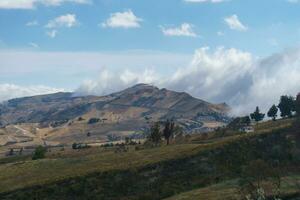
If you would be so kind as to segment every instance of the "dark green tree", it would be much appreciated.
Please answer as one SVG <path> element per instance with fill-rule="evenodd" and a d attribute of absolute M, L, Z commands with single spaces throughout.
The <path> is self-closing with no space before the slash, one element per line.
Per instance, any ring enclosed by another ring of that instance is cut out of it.
<path fill-rule="evenodd" d="M 158 145 L 161 140 L 161 137 L 160 124 L 161 123 L 157 122 L 155 123 L 151 126 L 149 139 L 155 144 Z"/>
<path fill-rule="evenodd" d="M 240 117 L 240 122 L 241 124 L 245 124 L 245 125 L 249 126 L 251 122 L 251 120 L 249 116 L 245 116 L 241 118 Z"/>
<path fill-rule="evenodd" d="M 167 142 L 167 145 L 169 145 L 170 138 L 174 133 L 175 123 L 173 121 L 167 120 L 167 123 L 166 121 L 165 126 L 163 131 L 163 135 Z"/>
<path fill-rule="evenodd" d="M 295 102 L 293 97 L 291 96 L 283 95 L 285 96 L 281 96 L 279 106 L 278 104 L 278 108 L 279 108 L 281 113 L 281 117 L 292 117 L 292 112 L 295 111 Z"/>
<path fill-rule="evenodd" d="M 260 113 L 259 107 L 257 106 L 255 111 L 254 112 L 250 114 L 251 119 L 255 120 L 257 122 L 262 121 L 264 119 L 265 115 L 266 114 Z"/>
<path fill-rule="evenodd" d="M 278 109 L 274 104 L 269 110 L 267 114 L 268 116 L 269 117 L 273 119 L 273 121 L 276 121 L 277 113 L 278 113 Z"/>
<path fill-rule="evenodd" d="M 40 146 L 38 146 L 35 150 L 32 157 L 32 160 L 42 159 L 45 158 L 45 155 L 47 151 L 46 147 Z"/>
<path fill-rule="evenodd" d="M 297 116 L 300 117 L 300 92 L 297 96 L 295 103 L 295 108 Z"/>

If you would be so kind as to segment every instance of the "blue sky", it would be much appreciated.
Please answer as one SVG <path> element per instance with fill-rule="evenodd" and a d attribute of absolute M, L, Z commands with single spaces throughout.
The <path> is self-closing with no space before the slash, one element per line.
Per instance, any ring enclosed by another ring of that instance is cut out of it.
<path fill-rule="evenodd" d="M 143 82 L 188 92 L 197 97 L 216 102 L 226 101 L 233 105 L 245 101 L 240 107 L 254 106 L 245 99 L 253 94 L 254 89 L 268 90 L 281 80 L 294 81 L 282 85 L 276 93 L 258 95 L 261 103 L 267 99 L 274 99 L 281 93 L 293 94 L 300 90 L 297 85 L 300 80 L 294 76 L 300 74 L 299 62 L 300 24 L 300 1 L 294 0 L 147 0 L 0 0 L 0 101 L 16 97 L 60 91 L 76 91 L 82 93 L 102 95 L 124 88 L 136 83 Z M 256 79 L 260 79 L 258 86 Z M 289 74 L 293 71 L 293 77 Z"/>
<path fill-rule="evenodd" d="M 254 0 L 250 1 L 240 0 L 232 0 L 221 3 L 193 3 L 182 0 L 149 1 L 127 0 L 95 0 L 89 4 L 82 4 L 66 2 L 58 6 L 53 6 L 38 4 L 32 9 L 0 9 L 0 38 L 2 42 L 1 48 L 16 49 L 25 49 L 30 48 L 29 43 L 36 43 L 39 47 L 39 51 L 120 51 L 132 49 L 141 49 L 187 53 L 191 53 L 200 46 L 208 46 L 212 47 L 223 46 L 237 48 L 252 52 L 259 56 L 267 55 L 285 47 L 294 46 L 299 43 L 300 31 L 300 3 L 290 3 L 286 0 Z M 130 9 L 134 15 L 142 20 L 139 28 L 104 28 L 100 26 L 112 13 L 129 11 Z M 59 28 L 56 38 L 49 38 L 46 34 L 47 30 L 46 25 L 51 20 L 67 14 L 72 14 L 76 16 L 77 24 L 70 28 Z M 169 27 L 178 27 L 183 23 L 193 24 L 194 31 L 200 37 L 168 37 L 162 34 L 160 26 Z M 236 31 L 229 28 L 223 19 L 236 14 L 241 23 L 248 27 L 247 31 Z M 25 26 L 30 21 L 35 21 L 39 24 L 35 26 Z M 223 32 L 224 36 L 218 36 L 217 32 Z"/>

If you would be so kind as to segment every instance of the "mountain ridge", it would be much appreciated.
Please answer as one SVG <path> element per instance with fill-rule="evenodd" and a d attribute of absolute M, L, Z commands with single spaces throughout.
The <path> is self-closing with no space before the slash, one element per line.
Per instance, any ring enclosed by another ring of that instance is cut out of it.
<path fill-rule="evenodd" d="M 0 110 L 0 123 L 5 125 L 5 121 L 9 124 L 29 122 L 34 123 L 40 123 L 61 120 L 69 120 L 78 117 L 88 111 L 95 107 L 100 110 L 104 105 L 113 105 L 159 109 L 167 109 L 171 111 L 184 112 L 194 112 L 195 110 L 206 113 L 213 112 L 224 114 L 230 109 L 226 104 L 212 104 L 197 98 L 193 97 L 187 93 L 183 92 L 177 92 L 165 89 L 166 88 L 160 89 L 154 86 L 146 84 L 138 84 L 124 90 L 104 96 L 97 96 L 93 95 L 83 96 L 76 96 L 75 93 L 67 92 L 62 92 L 51 94 L 19 98 L 9 100 L 1 105 Z M 66 117 L 65 113 L 69 113 Z M 65 114 L 60 113 L 63 111 Z"/>
<path fill-rule="evenodd" d="M 227 124 L 230 119 L 227 114 L 229 110 L 228 106 L 224 104 L 213 104 L 200 99 L 195 98 L 188 94 L 183 92 L 177 92 L 170 90 L 164 88 L 160 89 L 154 86 L 143 84 L 139 84 L 121 91 L 104 96 L 77 96 L 73 93 L 59 93 L 19 98 L 10 100 L 0 105 L 0 140 L 0 144 L 18 143 L 21 141 L 33 141 L 29 145 L 46 144 L 71 144 L 74 142 L 82 142 L 91 143 L 104 142 L 108 140 L 108 136 L 112 136 L 117 138 L 131 136 L 144 137 L 153 122 L 171 119 L 175 121 L 177 125 L 181 127 L 185 134 L 208 131 Z"/>

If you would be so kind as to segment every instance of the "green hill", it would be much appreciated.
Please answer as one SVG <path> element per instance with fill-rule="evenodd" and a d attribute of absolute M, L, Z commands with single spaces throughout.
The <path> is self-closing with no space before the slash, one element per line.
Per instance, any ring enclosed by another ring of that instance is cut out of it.
<path fill-rule="evenodd" d="M 294 120 L 281 120 L 276 122 L 267 122 L 257 125 L 254 133 L 238 133 L 220 137 L 216 135 L 206 139 L 196 136 L 178 144 L 153 148 L 147 148 L 143 145 L 132 147 L 126 152 L 116 154 L 115 147 L 104 148 L 98 147 L 80 150 L 67 150 L 56 152 L 49 152 L 45 159 L 32 161 L 27 157 L 0 160 L 0 199 L 84 199 L 135 200 L 140 199 L 147 200 L 171 198 L 169 199 L 200 199 L 201 194 L 205 193 L 208 199 L 217 199 L 216 196 L 223 196 L 229 199 L 237 196 L 236 187 L 240 186 L 240 181 L 245 174 L 244 170 L 251 162 L 259 159 L 272 169 L 280 169 L 279 176 L 292 179 L 288 184 L 293 184 L 292 189 L 282 186 L 282 195 L 297 195 L 297 184 L 299 184 L 300 166 L 299 130 Z M 270 189 L 267 195 L 274 195 Z"/>

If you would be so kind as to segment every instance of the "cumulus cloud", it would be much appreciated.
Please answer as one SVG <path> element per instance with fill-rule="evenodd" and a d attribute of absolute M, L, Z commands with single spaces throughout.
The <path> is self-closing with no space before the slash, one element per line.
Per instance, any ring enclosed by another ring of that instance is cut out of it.
<path fill-rule="evenodd" d="M 194 3 L 221 3 L 227 1 L 225 0 L 184 0 L 185 2 Z"/>
<path fill-rule="evenodd" d="M 280 95 L 286 94 L 295 95 L 300 91 L 300 49 L 289 50 L 261 59 L 255 58 L 251 53 L 232 48 L 233 49 L 227 49 L 220 47 L 213 51 L 208 48 L 201 48 L 195 51 L 194 57 L 189 65 L 178 69 L 170 76 L 163 75 L 151 70 L 147 69 L 143 72 L 126 70 L 115 73 L 108 70 L 102 71 L 100 76 L 95 80 L 90 80 L 83 83 L 77 91 L 80 94 L 94 94 L 102 95 L 117 91 L 138 83 L 147 83 L 156 85 L 160 87 L 164 87 L 178 91 L 185 91 L 196 97 L 216 103 L 226 102 L 232 106 L 233 110 L 233 114 L 239 115 L 249 113 L 258 105 L 265 111 L 273 104 L 278 102 Z"/>
<path fill-rule="evenodd" d="M 89 0 L 0 0 L 0 9 L 33 9 L 35 8 L 39 5 L 52 6 L 59 6 L 65 3 L 70 2 L 68 3 L 84 4 L 88 4 L 92 2 Z"/>
<path fill-rule="evenodd" d="M 225 23 L 229 26 L 230 29 L 240 31 L 247 31 L 248 29 L 248 27 L 243 24 L 239 19 L 237 15 L 234 14 L 234 15 L 227 17 L 224 19 Z"/>
<path fill-rule="evenodd" d="M 66 14 L 55 18 L 49 21 L 47 25 L 44 27 L 49 28 L 56 28 L 65 27 L 70 28 L 76 26 L 78 23 L 77 19 L 75 14 Z"/>
<path fill-rule="evenodd" d="M 159 75 L 159 74 L 150 69 L 145 69 L 144 72 L 138 73 L 140 72 L 133 72 L 129 70 L 128 69 L 121 72 L 113 72 L 103 68 L 99 76 L 96 80 L 88 80 L 84 81 L 81 85 L 75 92 L 78 95 L 104 95 L 121 90 L 138 83 L 145 83 L 152 84 L 156 83 L 157 85 L 160 80 Z"/>
<path fill-rule="evenodd" d="M 188 23 L 183 23 L 180 27 L 168 28 L 166 28 L 162 26 L 161 29 L 164 35 L 169 36 L 180 36 L 193 37 L 197 37 L 197 35 L 193 29 L 193 25 Z"/>
<path fill-rule="evenodd" d="M 65 28 L 71 28 L 79 24 L 78 20 L 76 19 L 76 15 L 74 14 L 66 14 L 57 17 L 51 20 L 46 24 L 45 28 L 50 29 L 49 31 L 46 31 L 46 36 L 47 34 L 50 38 L 54 38 L 57 36 L 58 30 L 56 29 Z"/>
<path fill-rule="evenodd" d="M 0 102 L 2 102 L 10 99 L 28 96 L 32 96 L 37 95 L 47 94 L 59 92 L 63 92 L 64 90 L 65 89 L 53 88 L 49 87 L 40 85 L 41 86 L 28 86 L 28 87 L 16 85 L 14 84 L 0 84 Z"/>
<path fill-rule="evenodd" d="M 137 17 L 131 10 L 128 10 L 128 11 L 112 13 L 108 19 L 100 25 L 105 28 L 107 27 L 114 28 L 137 28 L 141 27 L 140 22 L 144 21 L 142 19 Z"/>

